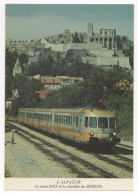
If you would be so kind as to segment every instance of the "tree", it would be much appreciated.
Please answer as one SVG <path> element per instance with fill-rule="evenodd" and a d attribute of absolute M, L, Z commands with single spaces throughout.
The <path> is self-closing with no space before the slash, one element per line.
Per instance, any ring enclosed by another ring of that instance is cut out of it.
<path fill-rule="evenodd" d="M 13 68 L 18 56 L 18 53 L 16 51 L 12 52 L 8 50 L 10 49 L 6 49 L 5 57 L 7 58 L 5 58 L 6 72 L 7 77 L 8 75 L 12 75 Z"/>
<path fill-rule="evenodd" d="M 5 86 L 5 97 L 6 99 L 12 96 L 12 79 L 13 79 L 11 75 L 7 76 L 6 75 Z"/>
<path fill-rule="evenodd" d="M 23 74 L 16 74 L 14 78 L 13 76 L 12 82 L 11 80 L 12 89 L 18 89 L 20 92 L 22 89 L 22 87 L 27 80 L 27 77 Z"/>
<path fill-rule="evenodd" d="M 41 51 L 39 58 L 39 73 L 42 75 L 51 75 L 53 71 L 53 67 L 54 61 L 52 56 L 47 54 L 48 53 L 42 52 Z"/>
<path fill-rule="evenodd" d="M 120 36 L 117 35 L 115 38 L 116 43 L 117 47 L 117 50 L 121 50 L 122 48 L 122 44 Z"/>
<path fill-rule="evenodd" d="M 40 74 L 39 64 L 36 62 L 34 63 L 33 63 L 25 68 L 24 74 L 27 76 L 33 76 L 39 74 Z"/>
<path fill-rule="evenodd" d="M 21 107 L 41 107 L 42 105 L 42 104 L 39 98 L 35 92 L 36 91 L 40 90 L 42 89 L 42 85 L 40 81 L 33 79 L 27 79 L 20 87 L 20 94 L 18 99 L 17 97 L 17 99 L 13 101 L 11 108 L 11 114 L 13 115 L 17 115 L 18 113 L 18 109 Z"/>
<path fill-rule="evenodd" d="M 22 52 L 19 56 L 19 60 L 22 67 L 23 64 L 28 62 L 29 56 L 27 54 L 23 53 Z"/>
<path fill-rule="evenodd" d="M 80 43 L 80 39 L 79 39 L 77 31 L 76 30 L 74 37 L 73 35 L 73 39 L 72 42 L 75 43 Z"/>
<path fill-rule="evenodd" d="M 133 59 L 134 61 L 133 57 L 134 53 L 133 49 L 133 45 L 130 45 L 128 49 L 124 49 L 123 51 L 124 55 L 129 57 L 129 60 L 131 68 L 133 69 Z"/>

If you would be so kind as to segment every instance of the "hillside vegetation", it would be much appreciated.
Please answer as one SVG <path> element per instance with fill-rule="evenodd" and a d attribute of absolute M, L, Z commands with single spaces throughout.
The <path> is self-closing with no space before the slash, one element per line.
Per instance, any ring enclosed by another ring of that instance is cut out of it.
<path fill-rule="evenodd" d="M 70 57 L 62 58 L 57 54 L 55 59 L 51 54 L 49 50 L 48 56 L 46 52 L 42 51 L 38 62 L 29 66 L 30 67 L 25 68 L 23 74 L 17 75 L 14 78 L 12 75 L 12 69 L 16 59 L 15 56 L 20 57 L 22 64 L 27 61 L 28 56 L 24 54 L 18 56 L 17 53 L 11 53 L 8 51 L 6 51 L 6 98 L 11 97 L 12 89 L 18 89 L 20 94 L 19 98 L 15 99 L 13 103 L 10 111 L 10 115 L 17 116 L 19 107 L 42 107 L 46 108 L 63 107 L 79 107 L 86 106 L 90 105 L 94 107 L 111 108 L 117 110 L 117 115 L 118 125 L 120 132 L 120 136 L 126 139 L 132 140 L 133 130 L 133 77 L 130 70 L 124 68 L 118 67 L 111 70 L 104 70 L 96 66 L 82 63 L 79 57 L 74 59 Z M 44 101 L 40 101 L 40 100 L 34 91 L 41 90 L 43 87 L 39 80 L 29 79 L 28 76 L 38 74 L 52 76 L 79 76 L 84 78 L 84 81 L 77 84 L 73 84 L 54 91 L 48 93 Z"/>

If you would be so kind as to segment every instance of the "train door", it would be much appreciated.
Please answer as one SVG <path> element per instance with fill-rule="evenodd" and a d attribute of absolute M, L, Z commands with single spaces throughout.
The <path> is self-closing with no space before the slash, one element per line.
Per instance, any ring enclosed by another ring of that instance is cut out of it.
<path fill-rule="evenodd" d="M 72 132 L 73 136 L 72 134 L 73 140 L 80 140 L 80 132 L 81 134 L 80 125 L 80 117 L 77 113 L 77 115 L 74 114 L 72 117 L 72 129 L 73 127 Z"/>
<path fill-rule="evenodd" d="M 38 124 L 37 128 L 40 129 L 40 113 L 38 113 Z"/>
<path fill-rule="evenodd" d="M 48 125 L 49 116 L 47 112 L 46 117 L 46 128 L 48 132 L 48 127 L 49 123 Z"/>
<path fill-rule="evenodd" d="M 51 112 L 52 116 L 51 127 L 52 127 L 52 131 L 54 134 L 54 119 L 55 113 L 53 112 Z"/>
<path fill-rule="evenodd" d="M 28 117 L 28 112 L 26 112 L 26 125 L 28 125 L 28 120 L 29 122 Z"/>
<path fill-rule="evenodd" d="M 43 115 L 43 129 L 47 131 L 48 129 L 48 115 L 49 114 L 45 113 Z"/>
<path fill-rule="evenodd" d="M 67 131 L 67 115 L 65 114 L 63 114 L 62 118 L 63 122 L 62 120 L 63 123 L 63 127 L 61 133 L 62 135 L 70 138 L 70 136 Z"/>

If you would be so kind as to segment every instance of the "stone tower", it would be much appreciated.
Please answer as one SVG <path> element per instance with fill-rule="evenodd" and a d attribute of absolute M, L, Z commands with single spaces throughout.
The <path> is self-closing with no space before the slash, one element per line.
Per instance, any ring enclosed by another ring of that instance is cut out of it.
<path fill-rule="evenodd" d="M 88 42 L 90 42 L 90 40 L 93 35 L 93 24 L 92 23 L 88 23 Z"/>
<path fill-rule="evenodd" d="M 13 71 L 13 76 L 15 77 L 16 74 L 21 74 L 22 73 L 22 69 L 20 65 L 19 58 L 17 58 L 17 59 L 14 66 Z"/>
<path fill-rule="evenodd" d="M 92 23 L 88 23 L 88 37 L 92 37 L 93 35 L 93 24 Z"/>

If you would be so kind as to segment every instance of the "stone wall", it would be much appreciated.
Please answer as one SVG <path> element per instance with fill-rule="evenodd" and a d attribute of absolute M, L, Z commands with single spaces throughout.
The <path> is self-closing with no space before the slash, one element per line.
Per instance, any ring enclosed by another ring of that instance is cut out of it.
<path fill-rule="evenodd" d="M 67 52 L 67 50 L 71 49 L 75 49 L 82 50 L 84 49 L 88 51 L 94 50 L 92 51 L 99 50 L 104 50 L 104 47 L 103 49 L 101 44 L 91 43 L 77 43 L 61 44 L 54 44 L 46 43 L 45 46 L 45 48 L 49 48 L 49 46 L 52 50 L 52 51 Z"/>
<path fill-rule="evenodd" d="M 122 67 L 130 69 L 131 68 L 130 65 L 129 61 L 129 57 L 106 57 L 102 56 L 98 57 L 94 57 L 86 56 L 87 57 L 82 57 L 83 64 L 84 63 L 89 62 L 87 63 L 92 64 L 100 66 L 105 65 L 110 65 L 108 66 L 113 65 L 118 65 Z"/>

